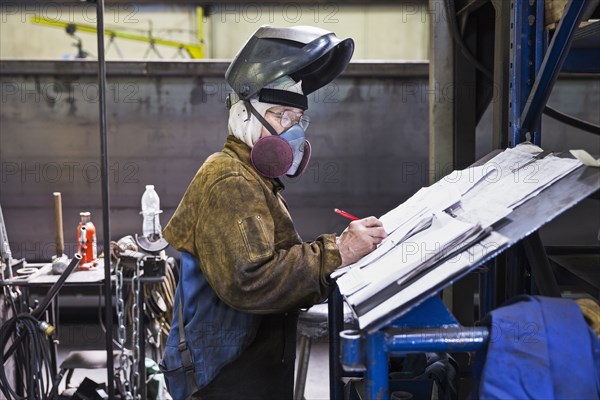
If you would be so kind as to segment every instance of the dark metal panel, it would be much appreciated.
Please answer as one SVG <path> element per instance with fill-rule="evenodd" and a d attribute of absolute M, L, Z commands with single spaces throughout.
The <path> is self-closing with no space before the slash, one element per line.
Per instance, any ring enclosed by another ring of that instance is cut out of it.
<path fill-rule="evenodd" d="M 313 158 L 304 175 L 297 179 L 283 179 L 286 186 L 285 195 L 298 229 L 304 239 L 309 240 L 325 232 L 342 232 L 348 221 L 332 212 L 336 206 L 359 216 L 380 215 L 397 205 L 428 182 L 428 86 L 426 78 L 351 78 L 343 77 L 308 97 L 312 123 L 306 135 L 313 145 Z M 0 198 L 14 255 L 32 260 L 49 260 L 54 253 L 52 222 L 53 191 L 62 191 L 64 216 L 66 254 L 74 254 L 76 247 L 75 229 L 80 211 L 89 210 L 98 230 L 102 230 L 97 134 L 97 83 L 94 76 L 59 75 L 1 75 L 0 80 L 2 103 L 0 110 L 0 176 L 2 188 Z M 191 76 L 111 77 L 109 72 L 107 94 L 110 187 L 111 203 L 111 230 L 113 240 L 141 230 L 140 199 L 146 184 L 154 184 L 161 199 L 163 227 L 174 211 L 191 179 L 206 157 L 221 148 L 227 135 L 227 111 L 223 103 L 229 91 L 222 77 Z"/>
<path fill-rule="evenodd" d="M 107 75 L 112 76 L 196 76 L 223 77 L 230 61 L 216 61 L 196 60 L 192 61 L 170 60 L 166 61 L 107 61 Z M 93 61 L 67 60 L 34 60 L 2 59 L 0 63 L 0 75 L 31 75 L 42 76 L 47 75 L 54 76 L 58 75 L 63 76 L 71 75 L 80 76 L 97 76 L 97 63 Z"/>
<path fill-rule="evenodd" d="M 455 169 L 463 169 L 467 167 L 475 161 L 475 143 L 476 113 L 477 109 L 476 104 L 476 70 L 472 63 L 464 56 L 461 49 L 455 45 L 454 56 L 454 82 L 453 86 L 454 94 L 454 123 L 453 160 Z M 476 31 L 469 29 L 466 37 L 463 38 L 465 45 L 470 49 L 477 48 L 477 38 Z"/>
<path fill-rule="evenodd" d="M 116 76 L 179 77 L 192 77 L 196 76 L 209 77 L 223 77 L 231 60 L 164 60 L 162 61 L 107 61 L 107 74 L 112 77 Z M 97 76 L 97 63 L 93 61 L 51 60 L 32 60 L 2 59 L 0 63 L 0 75 L 36 75 L 40 76 L 49 75 L 53 76 L 58 75 Z M 428 74 L 428 61 L 406 62 L 382 61 L 355 61 L 350 63 L 342 77 L 395 78 L 426 78 Z"/>
<path fill-rule="evenodd" d="M 261 0 L 258 4 L 270 4 L 279 5 L 287 3 L 308 5 L 313 4 L 323 4 L 339 6 L 346 5 L 396 5 L 405 3 L 415 5 L 426 4 L 428 0 L 346 0 L 342 2 L 338 2 L 330 0 L 296 0 L 292 2 L 283 2 L 276 0 Z M 136 0 L 137 5 L 161 5 L 168 4 L 198 6 L 202 6 L 219 5 L 224 6 L 228 4 L 252 4 L 256 5 L 257 3 L 246 0 L 229 0 L 225 2 L 217 0 L 171 0 L 167 1 L 163 0 Z M 81 4 L 82 0 L 18 0 L 22 4 L 44 4 L 48 3 L 61 4 Z M 107 0 L 105 4 L 121 4 L 130 5 L 133 3 L 129 0 Z M 14 4 L 15 0 L 0 0 L 0 4 Z"/>
<path fill-rule="evenodd" d="M 430 23 L 430 43 L 429 86 L 432 90 L 433 96 L 429 96 L 429 113 L 430 117 L 429 136 L 429 170 L 433 172 L 429 177 L 429 184 L 433 184 L 444 176 L 444 170 L 447 166 L 451 167 L 455 164 L 453 160 L 454 138 L 454 102 L 451 97 L 454 78 L 454 48 L 455 44 L 450 34 L 450 20 L 440 15 L 436 15 L 435 23 Z M 436 0 L 430 0 L 430 9 L 440 12 L 440 2 Z M 446 92 L 450 95 L 442 95 Z"/>
<path fill-rule="evenodd" d="M 497 149 L 507 148 L 508 144 L 508 109 L 509 101 L 508 97 L 509 79 L 509 59 L 510 55 L 509 40 L 509 36 L 511 9 L 514 0 L 492 0 L 496 13 L 495 23 L 494 54 L 494 83 L 497 95 L 493 104 L 493 117 L 492 148 Z"/>
<path fill-rule="evenodd" d="M 600 73 L 600 49 L 576 49 L 572 48 L 569 53 L 563 64 L 562 71 L 567 72 L 573 72 L 596 73 L 596 74 Z"/>
<path fill-rule="evenodd" d="M 457 17 L 459 17 L 463 15 L 467 15 L 473 13 L 478 10 L 478 9 L 490 1 L 488 0 L 470 0 L 467 4 L 458 11 L 457 12 Z"/>
<path fill-rule="evenodd" d="M 425 184 L 427 177 L 427 63 L 363 63 L 353 64 L 342 78 L 310 96 L 312 125 L 308 135 L 315 149 L 313 159 L 304 176 L 287 185 L 286 195 L 301 234 L 308 240 L 323 232 L 342 231 L 346 222 L 331 212 L 334 207 L 346 207 L 361 215 L 380 215 Z M 99 165 L 96 158 L 100 151 L 92 137 L 97 128 L 97 99 L 96 65 L 92 62 L 37 61 L 0 61 L 0 83 L 2 99 L 0 114 L 0 151 L 2 188 L 0 196 L 17 257 L 48 260 L 53 254 L 49 195 L 54 191 L 62 191 L 65 201 L 66 253 L 73 254 L 77 246 L 74 235 L 70 235 L 68 226 L 76 226 L 78 211 L 90 210 L 98 229 L 102 229 L 100 218 Z M 221 148 L 226 135 L 227 113 L 223 103 L 229 90 L 223 77 L 228 62 L 111 62 L 107 64 L 111 191 L 111 217 L 114 240 L 140 228 L 139 202 L 145 184 L 155 183 L 165 211 L 162 220 L 164 226 L 198 167 L 209 154 Z M 42 221 L 34 233 L 24 227 Z M 389 113 L 390 103 L 399 106 L 397 112 Z"/>
<path fill-rule="evenodd" d="M 495 34 L 495 10 L 491 2 L 487 2 L 485 5 L 478 9 L 477 14 L 471 17 L 475 18 L 477 37 L 477 47 L 475 51 L 478 59 L 485 68 L 486 66 L 486 72 L 477 70 L 476 90 L 477 124 L 480 121 L 491 101 L 495 101 L 497 88 L 493 79 L 493 74 L 495 54 L 495 50 L 493 45 Z"/>

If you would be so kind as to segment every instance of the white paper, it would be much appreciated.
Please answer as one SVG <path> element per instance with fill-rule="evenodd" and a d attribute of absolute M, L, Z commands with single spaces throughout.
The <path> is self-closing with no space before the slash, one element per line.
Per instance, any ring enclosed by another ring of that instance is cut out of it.
<path fill-rule="evenodd" d="M 442 211 L 459 202 L 461 197 L 460 191 L 454 186 L 449 185 L 444 187 L 436 186 L 432 186 L 420 189 L 417 193 L 394 209 L 385 214 L 379 218 L 388 234 L 393 232 L 402 225 L 408 223 L 415 218 L 425 212 L 433 213 Z"/>
<path fill-rule="evenodd" d="M 467 240 L 470 234 L 474 233 L 476 226 L 453 218 L 442 212 L 435 214 L 432 224 L 429 228 L 415 235 L 411 238 L 403 242 L 378 260 L 368 265 L 362 269 L 360 276 L 367 283 L 360 286 L 360 290 L 355 290 L 351 292 L 345 292 L 340 288 L 341 293 L 352 298 L 351 302 L 359 304 L 389 285 L 389 283 L 400 279 L 405 276 L 424 263 L 440 260 L 448 254 L 457 243 Z M 338 282 L 353 279 L 356 275 L 352 278 L 341 277 Z M 349 287 L 349 284 L 342 283 L 342 287 Z M 354 288 L 359 287 L 355 284 Z"/>
<path fill-rule="evenodd" d="M 463 197 L 461 201 L 462 205 L 470 209 L 475 209 L 489 202 L 499 203 L 504 207 L 513 208 L 521 204 L 536 193 L 572 171 L 582 165 L 578 160 L 556 157 L 551 155 L 512 170 L 508 166 L 499 170 L 500 173 L 494 181 L 490 180 L 477 186 Z"/>
<path fill-rule="evenodd" d="M 376 250 L 367 255 L 352 266 L 361 268 L 370 264 L 383 256 L 391 250 L 422 230 L 430 226 L 433 218 L 433 214 L 428 212 L 419 215 L 420 219 L 412 221 L 413 223 L 407 223 L 398 228 L 381 243 Z"/>
<path fill-rule="evenodd" d="M 472 223 L 479 223 L 483 229 L 490 227 L 497 222 L 506 217 L 513 211 L 513 209 L 505 206 L 494 199 L 487 199 L 487 201 L 482 203 L 476 204 L 472 202 L 468 203 L 461 202 L 459 206 L 451 211 L 458 219 Z"/>
<path fill-rule="evenodd" d="M 515 149 L 520 151 L 525 152 L 536 155 L 543 152 L 543 149 L 536 145 L 530 142 L 523 142 L 514 147 L 516 148 Z"/>
<path fill-rule="evenodd" d="M 488 166 L 484 165 L 476 167 L 469 168 L 462 170 L 456 170 L 440 180 L 437 184 L 444 185 L 451 185 L 457 188 L 462 196 L 486 177 L 495 172 L 497 168 L 493 165 Z"/>
<path fill-rule="evenodd" d="M 336 281 L 339 289 L 341 293 L 346 293 L 346 295 L 352 294 L 359 290 L 368 285 L 369 281 L 360 268 L 349 268 L 344 276 Z"/>
<path fill-rule="evenodd" d="M 492 231 L 491 235 L 462 253 L 443 263 L 413 283 L 368 312 L 357 317 L 360 329 L 364 329 L 377 320 L 395 311 L 405 304 L 445 282 L 452 283 L 449 279 L 485 257 L 501 248 L 508 243 L 508 238 Z"/>
<path fill-rule="evenodd" d="M 335 270 L 331 275 L 331 279 L 336 279 L 354 268 L 362 268 L 386 255 L 389 251 L 424 228 L 428 227 L 434 214 L 442 211 L 458 203 L 461 197 L 459 190 L 453 186 L 434 186 L 423 188 L 402 204 L 380 217 L 388 236 L 375 250 L 351 265 Z"/>
<path fill-rule="evenodd" d="M 510 205 L 511 207 L 516 208 L 528 200 L 536 196 L 545 189 L 577 168 L 581 167 L 582 163 L 577 160 L 555 158 L 556 160 L 560 160 L 561 166 L 552 161 L 552 156 L 548 159 L 544 159 L 551 163 L 547 176 L 543 177 L 538 183 L 537 188 L 524 196 L 519 200 Z M 540 168 L 545 168 L 546 162 L 540 163 Z M 559 169 L 555 168 L 557 167 L 562 167 Z"/>

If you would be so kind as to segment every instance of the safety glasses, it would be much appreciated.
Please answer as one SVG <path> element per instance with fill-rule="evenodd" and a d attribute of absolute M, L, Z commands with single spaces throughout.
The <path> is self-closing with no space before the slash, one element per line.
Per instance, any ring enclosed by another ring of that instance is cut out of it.
<path fill-rule="evenodd" d="M 275 112 L 268 110 L 266 111 L 276 116 L 280 119 L 280 124 L 283 128 L 287 129 L 294 124 L 299 124 L 302 129 L 305 130 L 308 128 L 310 121 L 309 117 L 301 113 L 297 113 L 291 110 L 287 110 L 280 112 Z"/>

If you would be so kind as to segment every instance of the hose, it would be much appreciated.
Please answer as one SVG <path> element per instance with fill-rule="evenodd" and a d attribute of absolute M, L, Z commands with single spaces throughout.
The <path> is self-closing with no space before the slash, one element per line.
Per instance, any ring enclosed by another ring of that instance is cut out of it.
<path fill-rule="evenodd" d="M 561 112 L 553 108 L 546 106 L 544 110 L 544 114 L 554 119 L 566 124 L 577 128 L 591 133 L 596 135 L 600 135 L 600 126 L 574 117 L 567 114 Z"/>
<path fill-rule="evenodd" d="M 23 389 L 25 396 L 20 396 L 9 382 L 5 367 L 0 368 L 0 391 L 8 400 L 43 400 L 47 399 L 52 388 L 53 380 L 51 373 L 51 360 L 49 342 L 39 327 L 40 322 L 29 314 L 20 314 L 8 320 L 0 328 L 0 365 L 4 365 L 7 360 L 6 349 L 13 343 L 17 342 L 18 346 L 15 354 L 21 355 L 17 363 L 23 370 L 21 381 L 15 382 L 15 386 Z"/>

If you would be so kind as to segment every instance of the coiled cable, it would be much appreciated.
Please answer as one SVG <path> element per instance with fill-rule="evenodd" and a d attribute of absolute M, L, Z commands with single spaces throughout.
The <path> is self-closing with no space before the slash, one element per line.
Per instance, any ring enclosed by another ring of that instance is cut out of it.
<path fill-rule="evenodd" d="M 19 395 L 9 382 L 5 367 L 0 368 L 0 391 L 8 400 L 44 400 L 48 398 L 53 382 L 50 351 L 50 344 L 39 321 L 30 315 L 24 313 L 13 317 L 4 323 L 0 328 L 0 365 L 4 366 L 9 357 L 9 348 L 16 345 L 17 365 L 23 369 L 20 381 L 15 382 L 15 387 L 23 388 L 24 396 Z"/>

